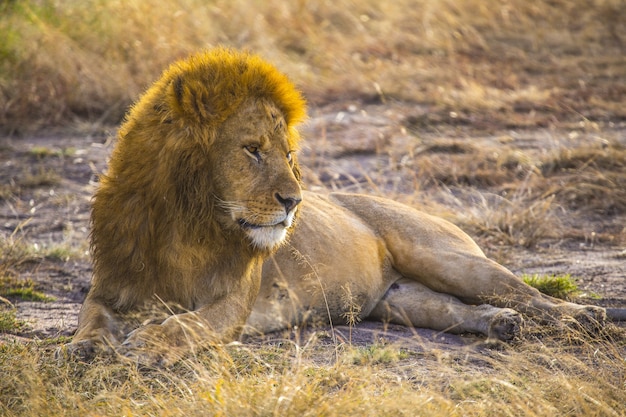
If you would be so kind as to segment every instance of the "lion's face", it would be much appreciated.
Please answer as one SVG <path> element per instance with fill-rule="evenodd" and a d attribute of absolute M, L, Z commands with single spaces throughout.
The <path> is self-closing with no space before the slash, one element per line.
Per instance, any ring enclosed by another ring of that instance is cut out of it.
<path fill-rule="evenodd" d="M 225 228 L 242 230 L 256 248 L 268 250 L 278 246 L 286 237 L 289 229 L 292 225 L 302 196 L 300 185 L 297 176 L 297 169 L 295 157 L 295 141 L 290 137 L 283 115 L 271 102 L 263 100 L 251 100 L 241 106 L 241 110 L 227 119 L 220 128 L 214 146 L 216 153 L 214 186 L 218 219 Z"/>

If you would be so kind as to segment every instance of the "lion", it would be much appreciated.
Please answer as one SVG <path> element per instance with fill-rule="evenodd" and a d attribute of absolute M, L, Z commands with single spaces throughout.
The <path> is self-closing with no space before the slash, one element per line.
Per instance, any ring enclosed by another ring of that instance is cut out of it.
<path fill-rule="evenodd" d="M 518 334 L 523 313 L 557 320 L 564 316 L 603 321 L 604 309 L 559 301 L 538 292 L 501 265 L 487 258 L 474 241 L 459 228 L 444 220 L 387 199 L 367 195 L 338 193 L 324 194 L 303 191 L 297 155 L 300 138 L 297 127 L 306 117 L 305 99 L 288 78 L 256 55 L 217 47 L 173 64 L 131 109 L 119 132 L 106 175 L 102 175 L 93 199 L 91 219 L 91 247 L 94 265 L 92 284 L 79 315 L 78 329 L 69 348 L 87 356 L 104 349 L 144 355 L 141 360 L 172 362 L 197 348 L 308 323 L 341 323 L 348 314 L 360 319 L 387 321 L 440 330 L 478 333 L 506 341 Z"/>

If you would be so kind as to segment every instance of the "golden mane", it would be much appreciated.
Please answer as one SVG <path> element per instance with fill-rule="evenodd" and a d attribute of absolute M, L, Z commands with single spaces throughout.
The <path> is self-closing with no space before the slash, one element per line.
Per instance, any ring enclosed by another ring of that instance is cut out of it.
<path fill-rule="evenodd" d="M 171 294 L 172 282 L 180 282 L 182 287 L 173 301 L 186 305 L 193 296 L 193 277 L 197 270 L 217 261 L 225 251 L 245 254 L 252 251 L 245 240 L 234 235 L 229 238 L 214 219 L 216 206 L 214 180 L 221 175 L 211 158 L 223 150 L 213 150 L 213 145 L 223 123 L 251 101 L 267 101 L 276 106 L 285 120 L 290 148 L 295 150 L 300 137 L 295 127 L 306 115 L 305 101 L 292 83 L 274 67 L 255 55 L 218 48 L 172 64 L 131 109 L 118 133 L 118 142 L 111 156 L 108 172 L 100 177 L 100 185 L 93 198 L 91 245 L 94 265 L 93 293 L 109 300 L 116 309 L 130 308 L 147 296 L 154 293 Z M 294 164 L 294 173 L 299 180 L 298 166 Z"/>
<path fill-rule="evenodd" d="M 126 123 L 120 128 L 120 137 L 124 137 L 137 128 L 143 129 L 156 126 L 160 123 L 173 123 L 183 130 L 188 130 L 196 127 L 203 130 L 214 131 L 230 116 L 239 110 L 240 106 L 249 99 L 267 99 L 277 104 L 284 117 L 294 141 L 291 145 L 295 147 L 300 135 L 292 128 L 306 118 L 306 104 L 301 94 L 284 74 L 258 56 L 247 53 L 243 53 L 224 48 L 217 49 L 193 55 L 185 60 L 175 62 L 165 70 L 159 80 L 152 86 L 129 112 Z"/>

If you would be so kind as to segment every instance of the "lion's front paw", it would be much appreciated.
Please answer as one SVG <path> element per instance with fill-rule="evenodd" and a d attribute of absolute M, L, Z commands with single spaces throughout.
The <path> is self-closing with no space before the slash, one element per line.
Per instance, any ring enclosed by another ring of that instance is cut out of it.
<path fill-rule="evenodd" d="M 520 332 L 521 325 L 523 324 L 523 319 L 520 313 L 514 310 L 507 308 L 503 308 L 491 319 L 489 326 L 488 337 L 491 339 L 495 339 L 503 341 L 509 341 L 515 338 Z"/>
<path fill-rule="evenodd" d="M 56 349 L 54 354 L 57 361 L 65 362 L 77 360 L 87 362 L 91 361 L 98 356 L 111 355 L 115 353 L 113 347 L 99 340 L 90 339 L 78 340 L 61 346 Z"/>
<path fill-rule="evenodd" d="M 175 336 L 178 332 L 174 331 L 161 324 L 150 324 L 139 328 L 131 332 L 122 344 L 123 352 L 125 356 L 134 360 L 140 364 L 147 366 L 171 366 L 182 358 L 188 350 L 189 346 Z"/>

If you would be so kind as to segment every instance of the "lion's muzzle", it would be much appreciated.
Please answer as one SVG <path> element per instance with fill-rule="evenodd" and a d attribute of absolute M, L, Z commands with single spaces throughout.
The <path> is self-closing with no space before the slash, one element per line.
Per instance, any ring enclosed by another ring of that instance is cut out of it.
<path fill-rule="evenodd" d="M 288 211 L 284 211 L 277 215 L 273 216 L 273 219 L 266 219 L 265 222 L 256 222 L 242 218 L 238 219 L 238 224 L 244 231 L 255 247 L 260 249 L 271 250 L 283 242 L 287 236 L 288 229 L 292 226 L 298 207 L 299 201 L 291 204 L 292 208 Z"/>

